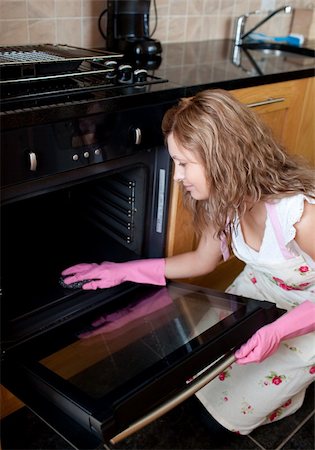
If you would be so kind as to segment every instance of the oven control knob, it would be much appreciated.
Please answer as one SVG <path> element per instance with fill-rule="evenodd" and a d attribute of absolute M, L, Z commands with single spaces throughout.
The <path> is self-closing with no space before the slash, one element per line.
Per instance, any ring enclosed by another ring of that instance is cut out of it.
<path fill-rule="evenodd" d="M 84 158 L 87 158 L 85 159 L 89 158 L 90 155 L 89 152 L 87 152 L 87 151 L 83 153 Z"/>
<path fill-rule="evenodd" d="M 136 69 L 134 72 L 134 81 L 137 82 L 145 82 L 147 79 L 148 74 L 147 70 L 143 69 Z"/>
<path fill-rule="evenodd" d="M 29 157 L 30 169 L 32 171 L 36 171 L 37 169 L 37 157 L 35 152 L 30 151 L 29 153 Z"/>
<path fill-rule="evenodd" d="M 117 61 L 113 60 L 108 60 L 110 61 L 106 61 L 104 64 L 105 67 L 108 68 L 112 69 L 116 69 L 118 64 Z"/>
<path fill-rule="evenodd" d="M 78 154 L 74 154 L 72 157 L 73 161 L 78 161 L 79 158 Z"/>
<path fill-rule="evenodd" d="M 101 154 L 101 150 L 99 149 L 95 149 L 94 154 L 97 156 Z"/>
<path fill-rule="evenodd" d="M 128 64 L 123 64 L 118 67 L 118 81 L 122 83 L 132 83 L 133 81 L 133 73 L 132 66 Z"/>

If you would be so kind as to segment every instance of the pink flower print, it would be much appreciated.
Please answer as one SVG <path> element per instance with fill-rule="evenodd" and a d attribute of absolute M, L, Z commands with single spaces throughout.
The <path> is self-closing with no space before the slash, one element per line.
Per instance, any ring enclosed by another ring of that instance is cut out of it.
<path fill-rule="evenodd" d="M 251 414 L 253 413 L 253 409 L 252 404 L 251 406 L 248 402 L 244 401 L 243 400 L 241 410 L 242 414 L 247 415 L 247 414 Z"/>
<path fill-rule="evenodd" d="M 279 287 L 287 291 L 296 290 L 301 290 L 306 287 L 310 285 L 310 283 L 303 283 L 291 285 L 287 285 L 284 281 L 276 277 L 272 277 L 273 279 Z"/>
<path fill-rule="evenodd" d="M 257 279 L 254 277 L 253 277 L 250 279 L 253 284 L 256 284 L 257 283 Z"/>
<path fill-rule="evenodd" d="M 270 421 L 274 421 L 277 417 L 280 417 L 283 413 L 284 408 L 287 408 L 291 403 L 292 402 L 290 398 L 289 400 L 282 405 L 282 406 L 278 408 L 269 415 L 269 419 Z"/>
<path fill-rule="evenodd" d="M 293 288 L 284 283 L 284 281 L 276 277 L 273 277 L 273 279 L 276 283 L 277 285 L 283 289 L 288 291 L 293 290 Z"/>
<path fill-rule="evenodd" d="M 269 420 L 272 421 L 276 418 L 278 414 L 277 415 L 277 411 L 275 411 L 269 416 Z"/>
<path fill-rule="evenodd" d="M 303 289 L 303 288 L 308 286 L 311 284 L 307 282 L 305 283 L 301 283 L 297 286 L 301 289 Z"/>
<path fill-rule="evenodd" d="M 315 374 L 315 366 L 311 366 L 313 367 L 310 367 L 309 372 L 311 374 Z"/>
<path fill-rule="evenodd" d="M 308 266 L 304 265 L 306 266 L 301 266 L 300 265 L 299 270 L 301 273 L 305 273 L 309 271 L 310 270 Z"/>
<path fill-rule="evenodd" d="M 224 381 L 226 378 L 230 376 L 229 371 L 229 369 L 230 371 L 232 367 L 230 366 L 229 368 L 219 374 L 218 377 L 220 381 Z"/>
<path fill-rule="evenodd" d="M 286 378 L 286 376 L 284 375 L 280 375 L 273 371 L 271 371 L 269 375 L 265 377 L 267 379 L 264 381 L 264 385 L 267 385 L 266 381 L 270 380 L 272 382 L 269 384 L 268 382 L 268 385 L 275 385 L 276 386 L 281 384 Z"/>
<path fill-rule="evenodd" d="M 228 401 L 228 397 L 226 396 L 223 398 L 225 402 Z"/>
<path fill-rule="evenodd" d="M 273 384 L 278 385 L 282 383 L 282 381 L 281 377 L 277 376 L 275 376 L 274 378 L 273 376 L 272 382 Z"/>
<path fill-rule="evenodd" d="M 282 405 L 282 408 L 285 408 L 289 406 L 292 402 L 292 400 L 290 399 Z"/>

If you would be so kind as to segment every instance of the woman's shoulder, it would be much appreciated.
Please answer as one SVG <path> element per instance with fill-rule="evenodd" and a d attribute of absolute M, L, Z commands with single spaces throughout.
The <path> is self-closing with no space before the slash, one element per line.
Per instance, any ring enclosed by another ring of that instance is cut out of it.
<path fill-rule="evenodd" d="M 283 219 L 289 219 L 290 217 L 294 220 L 299 221 L 303 213 L 305 202 L 309 204 L 315 204 L 315 198 L 306 195 L 301 193 L 302 194 L 297 194 L 284 197 L 279 199 L 275 202 L 278 213 Z"/>
<path fill-rule="evenodd" d="M 296 194 L 298 195 L 289 196 L 282 198 L 278 201 L 276 205 L 278 213 L 278 217 L 283 231 L 285 243 L 287 244 L 293 240 L 300 240 L 300 238 L 310 239 L 310 233 L 315 227 L 315 199 L 303 194 Z"/>

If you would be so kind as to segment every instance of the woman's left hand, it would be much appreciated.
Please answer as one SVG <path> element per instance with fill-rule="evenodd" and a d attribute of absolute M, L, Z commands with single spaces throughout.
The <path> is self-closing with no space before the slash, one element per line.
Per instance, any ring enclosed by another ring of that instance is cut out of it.
<path fill-rule="evenodd" d="M 271 324 L 265 326 L 260 329 L 243 345 L 235 353 L 236 359 L 236 363 L 241 365 L 249 363 L 257 363 L 261 362 L 277 350 L 280 344 L 281 339 L 275 331 L 275 328 Z"/>
<path fill-rule="evenodd" d="M 242 346 L 235 352 L 236 362 L 237 364 L 257 363 L 261 362 L 277 350 L 281 341 L 306 334 L 315 331 L 315 303 L 307 300 L 282 316 L 272 323 L 261 328 Z"/>

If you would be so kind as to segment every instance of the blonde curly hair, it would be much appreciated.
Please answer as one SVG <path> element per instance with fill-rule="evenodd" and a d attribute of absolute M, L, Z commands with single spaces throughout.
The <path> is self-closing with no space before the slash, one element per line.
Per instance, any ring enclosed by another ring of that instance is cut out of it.
<path fill-rule="evenodd" d="M 184 193 L 185 205 L 191 210 L 196 231 L 202 233 L 207 227 L 210 220 L 214 227 L 216 236 L 229 234 L 230 229 L 236 217 L 241 218 L 248 207 L 248 202 L 268 201 L 290 195 L 302 193 L 315 199 L 315 172 L 304 162 L 288 154 L 274 137 L 271 131 L 260 119 L 255 112 L 234 98 L 229 92 L 219 89 L 201 91 L 193 97 L 181 99 L 178 105 L 167 111 L 162 122 L 162 130 L 166 140 L 171 132 L 176 142 L 199 157 L 204 165 L 211 196 L 206 200 L 195 201 L 189 193 Z"/>

